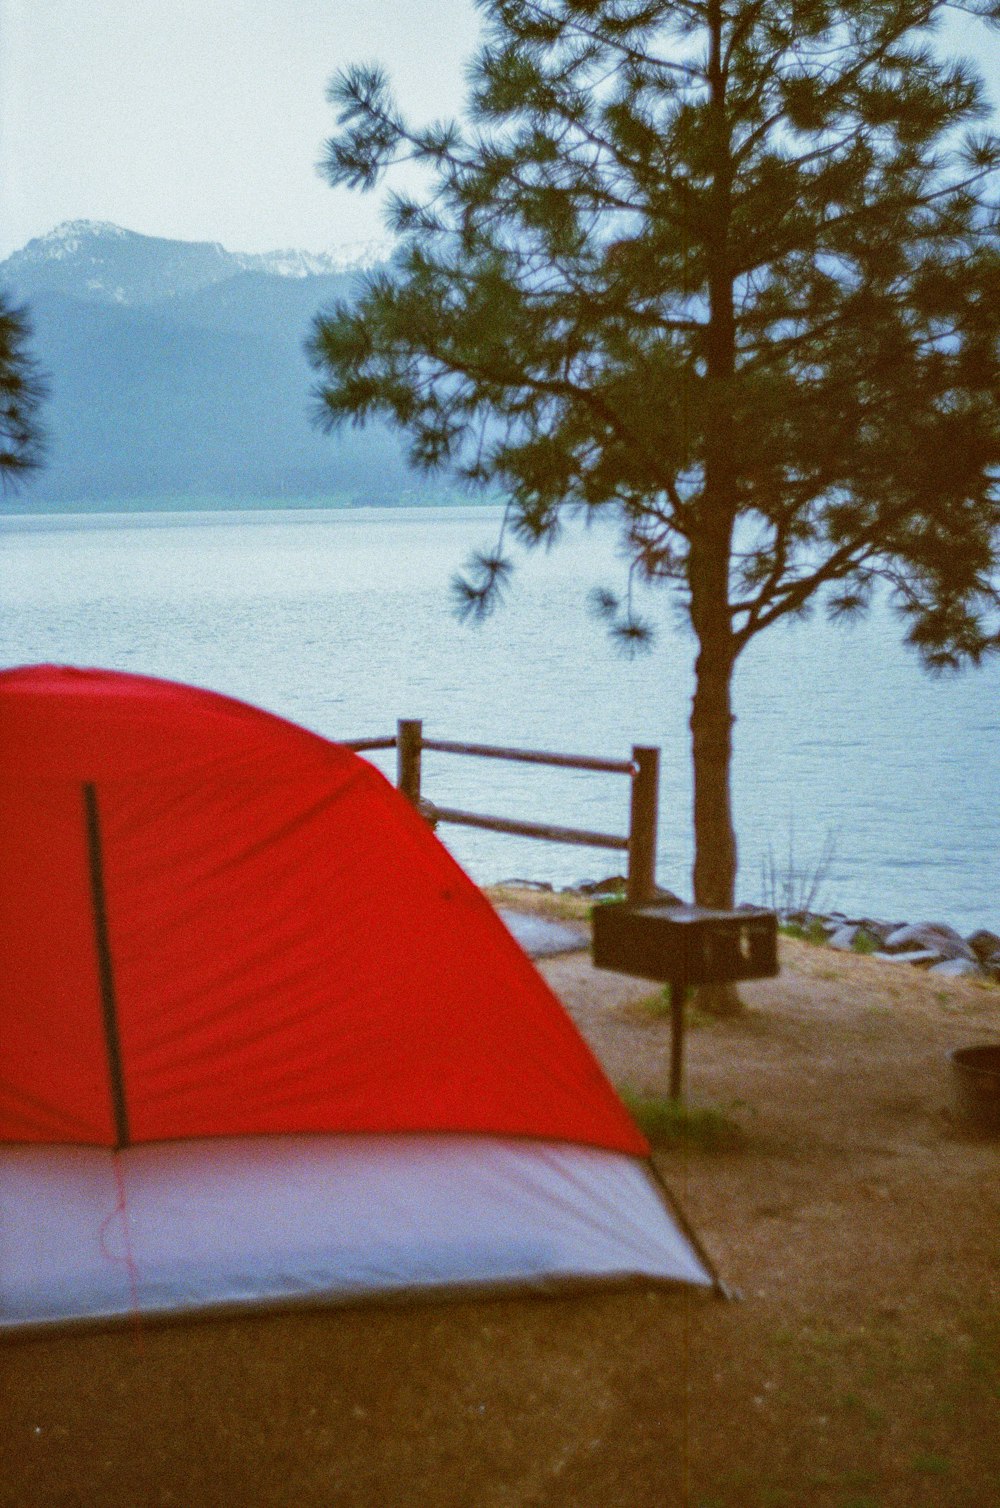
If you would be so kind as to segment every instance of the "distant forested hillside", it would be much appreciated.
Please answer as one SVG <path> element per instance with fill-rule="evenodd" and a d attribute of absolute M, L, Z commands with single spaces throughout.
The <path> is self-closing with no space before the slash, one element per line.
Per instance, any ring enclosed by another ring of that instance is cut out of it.
<path fill-rule="evenodd" d="M 325 437 L 310 424 L 312 373 L 302 349 L 314 314 L 335 298 L 349 297 L 356 275 L 326 259 L 285 252 L 262 257 L 233 255 L 214 245 L 166 241 L 87 222 L 75 222 L 33 242 L 0 264 L 0 284 L 29 306 L 35 330 L 34 351 L 48 375 L 51 393 L 43 414 L 50 438 L 47 465 L 24 491 L 3 499 L 4 508 L 252 505 L 256 502 L 331 500 L 363 504 L 444 499 L 448 488 L 409 471 L 396 438 L 382 425 Z"/>

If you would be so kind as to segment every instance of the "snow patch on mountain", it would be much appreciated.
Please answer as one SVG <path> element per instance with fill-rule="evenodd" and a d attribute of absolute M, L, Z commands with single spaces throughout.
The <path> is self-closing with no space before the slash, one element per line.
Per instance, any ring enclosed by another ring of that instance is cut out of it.
<path fill-rule="evenodd" d="M 130 233 L 108 222 L 79 219 L 62 223 L 44 236 L 32 238 L 21 251 L 14 254 L 17 258 L 27 261 L 58 261 L 78 255 L 85 248 L 87 243 L 102 240 L 121 240 Z"/>
<path fill-rule="evenodd" d="M 52 281 L 62 282 L 72 263 L 80 271 L 79 286 L 89 296 L 121 303 L 145 302 L 151 295 L 149 283 L 154 264 L 159 282 L 157 297 L 183 294 L 245 271 L 298 280 L 369 267 L 390 257 L 392 243 L 375 240 L 349 242 L 324 254 L 289 248 L 263 253 L 228 252 L 219 242 L 188 242 L 148 236 L 105 222 L 80 219 L 62 223 L 44 236 L 34 238 L 0 265 L 8 280 L 15 282 L 27 276 L 33 281 L 49 269 Z"/>
<path fill-rule="evenodd" d="M 355 269 L 365 268 L 387 259 L 391 253 L 391 243 L 383 241 L 356 241 L 339 247 L 329 253 L 315 253 L 294 249 L 285 249 L 261 254 L 239 253 L 232 254 L 245 270 L 264 272 L 276 276 L 298 278 L 336 274 Z"/>

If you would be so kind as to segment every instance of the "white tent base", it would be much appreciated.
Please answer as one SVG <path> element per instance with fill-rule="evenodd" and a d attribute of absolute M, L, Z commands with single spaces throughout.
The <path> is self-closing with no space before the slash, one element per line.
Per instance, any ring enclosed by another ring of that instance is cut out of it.
<path fill-rule="evenodd" d="M 572 1144 L 466 1135 L 396 1135 L 250 1137 L 146 1144 L 118 1153 L 92 1147 L 13 1145 L 0 1146 L 0 1331 L 15 1332 L 42 1325 L 353 1299 L 425 1291 L 472 1290 L 631 1278 L 714 1286 L 714 1278 L 671 1212 L 645 1163 L 631 1156 Z"/>

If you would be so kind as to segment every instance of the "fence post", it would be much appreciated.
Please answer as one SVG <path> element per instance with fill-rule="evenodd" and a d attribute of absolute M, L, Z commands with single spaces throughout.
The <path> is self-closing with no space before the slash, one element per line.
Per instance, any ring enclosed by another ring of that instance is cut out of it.
<path fill-rule="evenodd" d="M 634 771 L 632 778 L 627 887 L 627 900 L 633 904 L 644 904 L 653 898 L 656 886 L 655 876 L 659 779 L 659 747 L 632 747 Z"/>
<path fill-rule="evenodd" d="M 397 787 L 418 810 L 421 796 L 422 720 L 397 720 Z"/>

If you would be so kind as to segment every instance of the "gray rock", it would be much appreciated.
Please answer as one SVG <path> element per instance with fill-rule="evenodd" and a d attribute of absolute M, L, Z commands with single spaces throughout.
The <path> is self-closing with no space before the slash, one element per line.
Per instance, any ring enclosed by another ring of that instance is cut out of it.
<path fill-rule="evenodd" d="M 844 917 L 842 925 L 864 928 L 876 939 L 883 941 L 892 933 L 909 924 L 893 921 L 888 921 L 867 916 L 855 916 Z"/>
<path fill-rule="evenodd" d="M 627 887 L 627 878 L 621 874 L 611 876 L 595 881 L 582 880 L 574 888 L 578 893 L 586 895 L 594 895 L 611 894 L 625 891 Z"/>
<path fill-rule="evenodd" d="M 1000 936 L 986 929 L 978 929 L 965 940 L 973 955 L 981 962 L 992 962 L 995 956 L 1000 961 Z"/>
<path fill-rule="evenodd" d="M 943 959 L 965 958 L 976 961 L 971 949 L 953 929 L 942 924 L 921 923 L 914 925 L 908 925 L 892 930 L 884 940 L 884 950 L 888 953 L 901 953 L 930 950 L 936 951 Z"/>
<path fill-rule="evenodd" d="M 615 875 L 596 881 L 581 880 L 575 886 L 565 887 L 561 893 L 600 897 L 626 896 L 628 883 L 625 876 Z M 654 889 L 652 899 L 654 903 L 672 906 L 687 904 L 671 890 L 657 885 Z"/>
<path fill-rule="evenodd" d="M 917 926 L 907 923 L 892 931 L 885 939 L 885 952 L 901 952 L 909 950 L 918 942 L 920 935 L 920 930 Z"/>
<path fill-rule="evenodd" d="M 830 947 L 845 951 L 859 951 L 870 952 L 874 949 L 880 949 L 883 944 L 883 938 L 869 922 L 852 923 L 842 926 L 827 939 Z"/>
<path fill-rule="evenodd" d="M 842 925 L 828 937 L 829 947 L 845 951 L 852 951 L 854 940 L 860 930 L 858 926 L 850 924 Z"/>
<path fill-rule="evenodd" d="M 966 958 L 952 958 L 933 965 L 929 968 L 929 973 L 945 977 L 982 977 L 983 972 L 979 964 Z"/>
<path fill-rule="evenodd" d="M 865 917 L 860 924 L 874 939 L 884 944 L 889 935 L 898 930 L 902 924 L 896 921 L 870 918 Z"/>
<path fill-rule="evenodd" d="M 962 942 L 963 940 L 959 932 L 948 924 L 934 921 L 925 921 L 918 925 L 940 936 L 949 938 L 955 941 Z"/>
<path fill-rule="evenodd" d="M 876 952 L 871 956 L 880 961 L 907 964 L 923 967 L 928 967 L 933 964 L 944 961 L 941 953 L 934 949 L 915 949 L 910 951 L 889 952 L 885 951 Z"/>

